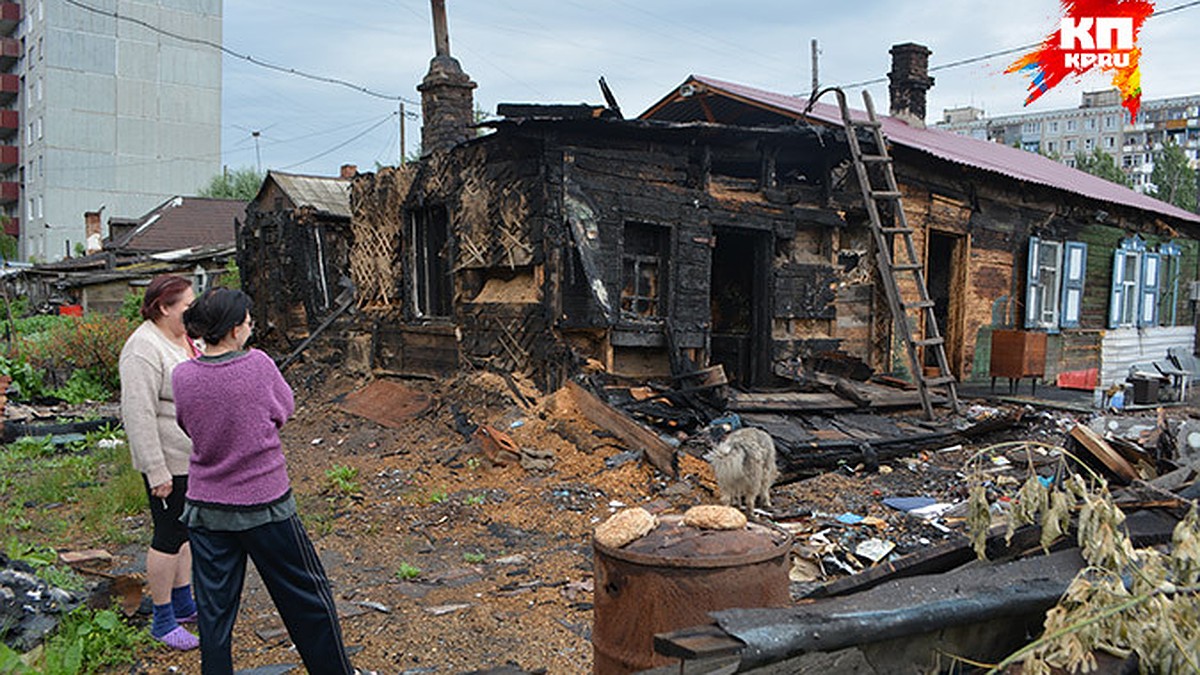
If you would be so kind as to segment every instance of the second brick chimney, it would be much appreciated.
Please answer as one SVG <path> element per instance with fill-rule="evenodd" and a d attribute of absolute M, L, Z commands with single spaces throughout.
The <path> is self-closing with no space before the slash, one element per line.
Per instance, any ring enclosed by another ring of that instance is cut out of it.
<path fill-rule="evenodd" d="M 101 211 L 88 211 L 84 213 L 86 242 L 85 247 L 86 254 L 98 253 L 102 249 L 101 238 Z"/>
<path fill-rule="evenodd" d="M 895 44 L 889 51 L 892 57 L 892 66 L 889 75 L 890 115 L 914 127 L 925 128 L 926 102 L 926 92 L 934 83 L 934 79 L 928 75 L 928 59 L 932 51 L 925 46 L 913 43 Z"/>

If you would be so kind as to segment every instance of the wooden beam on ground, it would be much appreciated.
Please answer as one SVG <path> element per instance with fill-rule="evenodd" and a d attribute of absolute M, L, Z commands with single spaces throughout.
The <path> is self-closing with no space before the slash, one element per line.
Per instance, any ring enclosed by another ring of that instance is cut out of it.
<path fill-rule="evenodd" d="M 1130 483 L 1139 477 L 1136 471 L 1105 439 L 1084 424 L 1077 424 L 1069 434 L 1076 440 L 1114 474 L 1125 483 Z"/>
<path fill-rule="evenodd" d="M 566 388 L 580 411 L 595 425 L 614 434 L 628 447 L 642 450 L 650 463 L 664 473 L 674 476 L 676 472 L 675 465 L 675 449 L 658 437 L 658 435 L 616 410 L 574 381 L 568 381 Z"/>

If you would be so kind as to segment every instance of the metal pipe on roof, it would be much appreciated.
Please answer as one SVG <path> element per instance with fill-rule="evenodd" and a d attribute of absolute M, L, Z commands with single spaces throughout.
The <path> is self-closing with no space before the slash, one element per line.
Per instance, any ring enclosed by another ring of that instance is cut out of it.
<path fill-rule="evenodd" d="M 450 49 L 445 4 L 445 0 L 431 0 L 431 4 L 434 32 L 435 52 L 437 56 L 450 56 Z"/>

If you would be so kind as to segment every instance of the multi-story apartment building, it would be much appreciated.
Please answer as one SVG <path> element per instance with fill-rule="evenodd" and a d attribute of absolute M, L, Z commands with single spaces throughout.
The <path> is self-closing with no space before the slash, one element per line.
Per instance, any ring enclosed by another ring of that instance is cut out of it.
<path fill-rule="evenodd" d="M 22 2 L 0 2 L 0 211 L 5 217 L 5 231 L 18 237 L 23 259 L 54 260 L 71 254 L 85 239 L 84 212 L 103 211 L 106 217 L 144 213 L 173 195 L 192 195 L 220 170 L 221 54 L 213 45 L 221 44 L 222 0 L 26 0 Z"/>
<path fill-rule="evenodd" d="M 1009 115 L 989 118 L 979 108 L 967 107 L 944 110 L 943 119 L 937 126 L 960 134 L 993 141 L 1058 158 L 1067 165 L 1074 166 L 1076 152 L 1090 154 L 1097 148 L 1112 156 L 1129 178 L 1132 187 L 1144 193 L 1149 185 L 1155 155 L 1167 142 L 1175 142 L 1183 148 L 1194 169 L 1200 169 L 1200 95 L 1142 101 L 1136 123 L 1131 123 L 1128 111 L 1121 106 L 1118 89 L 1083 93 L 1081 105 L 1077 108 Z"/>

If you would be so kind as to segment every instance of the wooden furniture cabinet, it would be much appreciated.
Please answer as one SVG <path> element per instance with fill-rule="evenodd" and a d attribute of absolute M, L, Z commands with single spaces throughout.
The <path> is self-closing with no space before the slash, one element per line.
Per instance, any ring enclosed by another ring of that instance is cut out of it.
<path fill-rule="evenodd" d="M 1029 377 L 1033 379 L 1031 393 L 1036 394 L 1037 380 L 1045 375 L 1047 333 L 1006 329 L 993 330 L 992 336 L 990 365 L 991 387 L 993 391 L 997 377 L 1005 377 L 1009 379 L 1009 394 L 1014 393 L 1021 378 Z"/>

